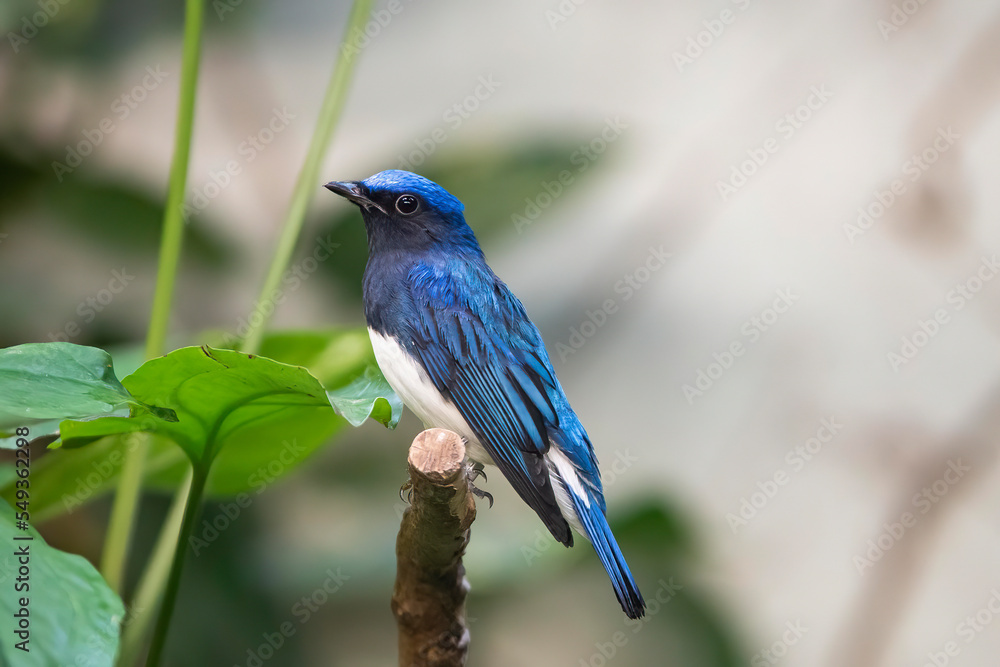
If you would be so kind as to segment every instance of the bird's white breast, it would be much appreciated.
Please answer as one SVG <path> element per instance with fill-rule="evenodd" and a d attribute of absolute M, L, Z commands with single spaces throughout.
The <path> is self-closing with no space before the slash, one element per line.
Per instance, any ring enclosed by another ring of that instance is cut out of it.
<path fill-rule="evenodd" d="M 423 423 L 425 428 L 436 427 L 451 430 L 465 438 L 468 457 L 475 461 L 492 464 L 492 459 L 481 445 L 471 429 L 454 404 L 439 392 L 424 369 L 403 348 L 394 337 L 382 335 L 370 329 L 369 333 L 376 360 L 387 381 L 403 402 Z"/>

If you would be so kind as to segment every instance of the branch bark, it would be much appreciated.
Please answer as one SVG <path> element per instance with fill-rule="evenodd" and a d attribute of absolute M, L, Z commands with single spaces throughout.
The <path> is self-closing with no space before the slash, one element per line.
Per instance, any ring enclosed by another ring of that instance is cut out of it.
<path fill-rule="evenodd" d="M 396 544 L 397 574 L 392 600 L 392 610 L 398 624 L 399 667 L 460 667 L 465 665 L 469 644 L 469 633 L 466 625 L 464 603 L 469 587 L 462 562 L 476 510 L 466 471 L 464 443 L 458 435 L 450 431 L 435 428 L 418 433 L 409 450 L 408 463 L 411 488 L 411 504 L 404 512 Z"/>

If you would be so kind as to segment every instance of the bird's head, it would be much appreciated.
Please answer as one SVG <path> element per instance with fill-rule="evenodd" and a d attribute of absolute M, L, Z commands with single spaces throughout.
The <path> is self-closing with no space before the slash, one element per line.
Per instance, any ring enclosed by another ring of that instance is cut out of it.
<path fill-rule="evenodd" d="M 465 222 L 462 203 L 438 184 L 411 172 L 400 170 L 386 170 L 360 181 L 343 182 L 335 181 L 324 184 L 326 188 L 359 206 L 367 231 L 370 251 L 375 252 L 401 249 L 418 250 L 434 248 L 449 251 L 470 251 L 481 256 L 481 251 L 472 231 Z"/>

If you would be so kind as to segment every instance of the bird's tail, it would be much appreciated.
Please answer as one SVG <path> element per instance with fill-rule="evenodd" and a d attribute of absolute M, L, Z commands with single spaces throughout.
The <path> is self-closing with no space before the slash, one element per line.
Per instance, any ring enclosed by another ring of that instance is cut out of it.
<path fill-rule="evenodd" d="M 580 523 L 598 555 L 610 578 L 618 600 L 627 617 L 634 619 L 642 617 L 645 612 L 645 603 L 642 596 L 611 530 L 603 510 L 595 500 L 591 499 L 589 503 L 585 502 L 571 489 L 567 489 L 571 498 Z"/>

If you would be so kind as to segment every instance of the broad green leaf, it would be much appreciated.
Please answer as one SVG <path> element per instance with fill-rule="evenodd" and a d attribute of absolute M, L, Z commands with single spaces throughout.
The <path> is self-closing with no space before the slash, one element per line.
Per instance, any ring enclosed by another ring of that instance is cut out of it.
<path fill-rule="evenodd" d="M 71 448 L 80 447 L 113 435 L 123 436 L 143 432 L 156 432 L 155 420 L 148 418 L 108 417 L 94 420 L 82 421 L 74 421 L 68 420 L 61 423 L 60 439 L 53 444 L 53 448 L 60 448 L 64 446 Z M 175 429 L 179 431 L 179 425 L 175 425 Z"/>
<path fill-rule="evenodd" d="M 360 328 L 341 332 L 284 332 L 268 337 L 262 347 L 262 354 L 281 361 L 304 366 L 323 383 L 331 403 L 338 413 L 344 416 L 352 426 L 358 427 L 369 417 L 390 428 L 396 428 L 404 406 L 384 377 L 375 360 L 367 330 Z"/>
<path fill-rule="evenodd" d="M 214 497 L 228 497 L 243 493 L 259 493 L 276 481 L 288 474 L 348 424 L 330 411 L 315 411 L 296 418 L 293 432 L 284 420 L 263 423 L 253 430 L 252 437 L 241 441 L 238 445 L 223 447 L 213 461 L 205 493 Z M 187 460 L 182 457 L 169 457 L 179 449 L 172 444 L 168 450 L 155 446 L 153 450 L 159 465 L 147 467 L 147 484 L 154 488 L 171 489 L 177 486 L 187 469 Z"/>
<path fill-rule="evenodd" d="M 140 401 L 168 407 L 176 412 L 179 421 L 168 422 L 145 415 L 128 418 L 108 417 L 85 422 L 67 421 L 61 425 L 61 441 L 66 446 L 81 446 L 106 436 L 141 431 L 154 433 L 169 438 L 181 447 L 195 465 L 207 471 L 215 455 L 230 445 L 242 448 L 258 438 L 264 439 L 279 430 L 288 441 L 303 437 L 323 439 L 336 428 L 336 417 L 319 382 L 303 368 L 280 363 L 268 358 L 206 347 L 186 347 L 149 361 L 125 379 L 128 390 Z M 310 419 L 315 411 L 326 418 Z"/>
<path fill-rule="evenodd" d="M 83 557 L 62 552 L 48 545 L 34 528 L 20 529 L 16 526 L 14 509 L 5 502 L 0 502 L 0 542 L 5 546 L 0 560 L 0 613 L 0 653 L 3 664 L 30 667 L 49 667 L 55 665 L 88 665 L 111 667 L 119 645 L 119 626 L 125 613 L 122 602 L 108 587 L 94 567 Z M 16 614 L 28 614 L 28 635 L 18 635 L 20 620 Z M 17 648 L 26 639 L 27 652 Z"/>
<path fill-rule="evenodd" d="M 343 415 L 352 426 L 359 426 L 369 417 L 389 428 L 395 428 L 402 414 L 403 404 L 376 366 L 371 366 L 367 372 L 349 385 L 340 389 L 326 391 L 330 401 L 339 414 Z"/>
<path fill-rule="evenodd" d="M 61 419 L 54 419 L 35 422 L 29 422 L 30 426 L 15 427 L 11 427 L 0 429 L 0 449 L 16 449 L 18 438 L 23 437 L 30 442 L 38 438 L 43 438 L 50 437 L 54 439 L 58 437 L 58 429 Z M 17 428 L 27 428 L 28 432 L 27 436 L 17 436 Z"/>
<path fill-rule="evenodd" d="M 53 420 L 108 414 L 128 405 L 143 409 L 124 388 L 115 375 L 111 358 L 104 350 L 61 342 L 25 344 L 0 350 L 0 437 L 7 438 L 0 442 L 0 446 L 13 447 L 14 429 L 20 426 L 40 425 Z M 32 433 L 33 437 L 45 435 L 49 428 Z"/>
<path fill-rule="evenodd" d="M 6 486 L 8 484 L 12 484 L 17 478 L 15 465 L 12 463 L 0 464 L 0 487 Z"/>
<path fill-rule="evenodd" d="M 24 344 L 0 350 L 0 426 L 8 427 L 24 425 L 31 422 L 69 417 L 77 417 L 107 413 L 132 402 L 132 398 L 115 376 L 110 355 L 100 349 L 61 342 Z"/>
<path fill-rule="evenodd" d="M 90 422 L 66 422 L 67 433 L 74 430 L 80 438 L 39 458 L 32 465 L 32 517 L 43 519 L 69 512 L 113 489 L 119 478 L 125 448 L 137 445 L 144 437 L 135 428 L 156 428 L 144 466 L 147 485 L 167 490 L 175 488 L 184 475 L 189 463 L 180 449 L 169 440 L 170 432 L 185 420 L 182 413 L 177 425 L 161 429 L 152 419 L 142 424 L 142 417 L 121 420 L 101 419 Z M 312 414 L 295 420 L 296 433 L 285 429 L 283 420 L 269 426 L 262 422 L 236 446 L 220 448 L 209 475 L 206 492 L 217 497 L 257 492 L 294 468 L 347 424 L 347 420 L 317 408 Z M 365 329 L 323 331 L 300 331 L 271 334 L 265 338 L 261 350 L 269 357 L 285 363 L 306 366 L 313 375 L 321 379 L 325 390 L 337 391 L 362 377 L 376 377 L 377 369 Z M 392 424 L 399 420 L 400 402 L 390 390 L 372 402 L 374 419 Z M 0 497 L 13 500 L 14 486 L 0 479 Z M 135 391 L 130 375 L 122 383 Z M 386 405 L 394 406 L 392 416 L 387 418 Z M 346 392 L 340 399 L 348 400 Z"/>

